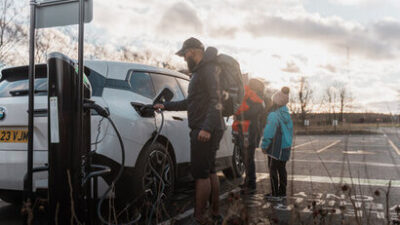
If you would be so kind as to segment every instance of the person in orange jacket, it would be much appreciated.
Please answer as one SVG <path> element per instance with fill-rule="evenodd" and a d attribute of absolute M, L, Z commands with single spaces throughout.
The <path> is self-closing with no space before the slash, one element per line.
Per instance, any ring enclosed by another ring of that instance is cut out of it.
<path fill-rule="evenodd" d="M 245 86 L 245 95 L 241 105 L 235 114 L 232 129 L 233 134 L 240 148 L 246 169 L 246 176 L 245 181 L 241 186 L 248 193 L 254 193 L 256 190 L 256 171 L 254 158 L 255 150 L 259 145 L 263 127 L 262 123 L 265 112 L 265 104 L 263 99 L 264 93 L 264 83 L 257 79 L 250 79 L 248 85 Z"/>

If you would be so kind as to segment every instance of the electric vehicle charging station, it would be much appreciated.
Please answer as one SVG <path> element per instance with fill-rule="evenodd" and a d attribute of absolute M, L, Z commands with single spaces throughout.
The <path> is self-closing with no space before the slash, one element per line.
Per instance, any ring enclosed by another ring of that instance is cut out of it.
<path fill-rule="evenodd" d="M 25 203 L 31 202 L 35 199 L 33 195 L 32 176 L 33 172 L 48 171 L 48 224 L 110 224 L 101 215 L 102 204 L 123 172 L 125 165 L 125 152 L 122 139 L 114 123 L 109 116 L 109 112 L 90 100 L 91 94 L 90 82 L 86 83 L 83 62 L 83 23 L 91 20 L 91 16 L 85 18 L 86 5 L 92 6 L 92 0 L 43 0 L 37 4 L 35 0 L 31 0 L 31 15 L 29 77 L 29 105 L 27 174 L 24 179 Z M 34 39 L 35 29 L 76 23 L 79 20 L 79 51 L 77 63 L 61 53 L 52 53 L 48 56 L 47 67 L 48 89 L 48 167 L 33 168 L 33 147 L 34 81 L 35 77 L 34 70 Z M 97 176 L 112 172 L 108 166 L 96 165 L 91 162 L 91 110 L 95 110 L 100 116 L 107 118 L 117 134 L 121 146 L 122 158 L 119 171 L 113 174 L 114 179 L 102 198 L 97 199 Z M 166 87 L 155 99 L 154 104 L 172 100 L 174 93 Z M 131 104 L 143 115 L 155 114 L 152 105 Z M 134 224 L 141 218 L 140 212 L 136 218 L 123 224 Z M 156 131 L 152 143 L 156 141 L 163 125 Z M 65 15 L 61 16 L 58 13 L 69 13 L 72 12 L 72 19 Z M 56 15 L 61 17 L 53 21 L 46 22 Z M 34 220 L 30 222 L 26 219 L 27 224 L 36 224 Z M 67 11 L 63 11 L 64 7 L 69 7 Z M 67 21 L 60 18 L 69 18 Z"/>
<path fill-rule="evenodd" d="M 72 60 L 60 53 L 51 53 L 48 58 L 48 105 L 49 109 L 48 124 L 48 159 L 49 169 L 48 184 L 49 214 L 51 219 L 56 214 L 58 219 L 57 223 L 59 224 L 67 218 L 72 218 L 74 213 L 80 221 L 84 221 L 88 224 L 92 217 L 91 206 L 93 202 L 90 195 L 91 191 L 91 187 L 90 182 L 82 183 L 86 171 L 89 170 L 90 163 L 85 161 L 85 156 L 87 156 L 90 150 L 90 109 L 83 109 L 83 126 L 82 137 L 77 136 L 76 132 L 79 128 L 76 119 L 81 116 L 77 110 L 77 106 L 79 83 L 79 77 L 76 71 L 76 65 Z M 91 90 L 90 83 L 85 82 L 84 85 L 84 98 L 88 100 L 91 96 Z M 78 142 L 82 142 L 81 148 L 76 148 Z M 72 206 L 75 212 L 72 212 Z"/>
<path fill-rule="evenodd" d="M 29 98 L 27 174 L 24 180 L 24 200 L 27 204 L 33 200 L 33 172 L 48 171 L 49 222 L 59 224 L 70 224 L 69 218 L 73 218 L 88 224 L 95 224 L 91 220 L 93 212 L 89 212 L 91 202 L 90 193 L 90 181 L 82 187 L 83 173 L 90 170 L 90 163 L 85 163 L 83 157 L 90 149 L 90 109 L 84 110 L 84 97 L 90 98 L 90 88 L 84 88 L 83 71 L 83 52 L 84 22 L 91 22 L 92 16 L 93 0 L 30 0 L 31 7 L 29 41 Z M 34 93 L 35 69 L 34 55 L 35 43 L 35 29 L 69 25 L 79 23 L 78 64 L 78 71 L 76 72 L 73 61 L 59 53 L 51 54 L 48 61 L 48 112 L 49 145 L 48 153 L 49 157 L 48 168 L 33 168 Z M 82 169 L 83 165 L 87 167 Z"/>

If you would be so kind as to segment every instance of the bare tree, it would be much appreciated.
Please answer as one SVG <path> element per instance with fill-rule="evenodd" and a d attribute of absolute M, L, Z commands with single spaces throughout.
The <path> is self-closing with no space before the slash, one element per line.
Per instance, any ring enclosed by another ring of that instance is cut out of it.
<path fill-rule="evenodd" d="M 35 62 L 42 63 L 46 62 L 48 53 L 56 51 L 60 52 L 70 57 L 75 58 L 77 57 L 77 49 L 75 47 L 76 45 L 71 44 L 69 37 L 62 32 L 57 29 L 42 29 L 36 31 L 35 40 Z M 76 51 L 71 51 L 71 49 L 76 50 Z"/>
<path fill-rule="evenodd" d="M 50 42 L 47 35 L 44 31 L 45 30 L 37 30 L 35 33 L 35 62 L 38 63 L 44 63 L 49 52 L 50 46 Z"/>
<path fill-rule="evenodd" d="M 328 87 L 327 87 L 324 98 L 329 114 L 329 121 L 333 119 L 337 119 L 341 122 L 343 122 L 344 116 L 344 112 L 346 108 L 350 108 L 353 101 L 353 99 L 350 92 L 347 88 L 345 84 L 340 82 L 337 82 L 332 85 Z M 339 110 L 339 115 L 337 118 L 337 113 Z"/>
<path fill-rule="evenodd" d="M 145 57 L 137 52 L 136 52 L 129 48 L 124 46 L 125 47 L 122 47 L 118 50 L 119 60 L 126 62 L 133 62 L 140 63 L 144 63 L 145 59 Z"/>
<path fill-rule="evenodd" d="M 298 78 L 300 79 L 295 82 L 297 82 L 295 91 L 290 92 L 289 102 L 287 106 L 291 112 L 294 118 L 296 118 L 303 122 L 307 119 L 307 114 L 311 112 L 313 107 L 313 90 L 312 90 L 308 81 L 306 77 L 303 76 L 303 77 Z"/>
<path fill-rule="evenodd" d="M 10 51 L 13 50 L 16 52 L 15 49 L 16 45 L 24 40 L 24 37 L 27 37 L 27 34 L 22 27 L 22 26 L 16 23 L 16 17 L 20 15 L 17 11 L 18 11 L 14 0 L 0 0 L 0 13 L 1 11 L 0 20 L 0 62 L 7 62 L 11 60 L 9 56 Z"/>
<path fill-rule="evenodd" d="M 336 119 L 336 90 L 334 87 L 330 86 L 328 86 L 325 92 L 325 97 L 328 113 L 327 123 L 329 123 L 331 120 Z"/>
<path fill-rule="evenodd" d="M 340 112 L 339 121 L 342 122 L 343 122 L 344 116 L 344 112 L 346 108 L 350 108 L 353 101 L 353 99 L 350 92 L 349 92 L 345 86 L 344 86 L 339 89 L 340 105 Z"/>
<path fill-rule="evenodd" d="M 301 77 L 299 80 L 298 100 L 300 112 L 300 118 L 303 122 L 307 117 L 307 114 L 311 111 L 313 95 L 313 91 L 310 86 L 308 82 L 306 77 Z"/>
<path fill-rule="evenodd" d="M 289 95 L 289 103 L 287 105 L 294 118 L 297 118 L 299 113 L 299 108 L 297 102 L 297 95 L 292 92 Z"/>

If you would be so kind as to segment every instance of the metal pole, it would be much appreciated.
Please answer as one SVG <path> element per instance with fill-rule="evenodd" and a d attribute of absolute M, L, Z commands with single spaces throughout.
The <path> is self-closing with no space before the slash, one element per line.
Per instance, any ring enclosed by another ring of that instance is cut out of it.
<path fill-rule="evenodd" d="M 80 0 L 79 9 L 79 26 L 78 49 L 78 81 L 77 104 L 77 118 L 76 116 L 78 130 L 77 131 L 76 145 L 78 152 L 82 152 L 82 143 L 83 137 L 82 139 L 83 127 L 83 59 L 84 37 L 84 0 Z"/>
<path fill-rule="evenodd" d="M 28 177 L 27 182 L 24 188 L 25 193 L 27 194 L 26 198 L 32 198 L 32 180 L 33 174 L 32 176 L 33 162 L 33 144 L 34 122 L 34 95 L 35 69 L 35 53 L 34 55 L 35 49 L 35 27 L 36 23 L 35 19 L 36 15 L 36 0 L 31 0 L 30 3 L 31 10 L 30 15 L 30 19 L 29 54 L 29 101 L 28 108 L 29 106 L 28 115 L 28 140 L 27 171 Z"/>
<path fill-rule="evenodd" d="M 84 150 L 85 144 L 82 143 L 84 142 L 83 133 L 84 135 L 83 128 L 84 123 L 83 118 L 84 118 L 83 113 L 84 92 L 83 77 L 83 72 L 84 42 L 84 8 L 85 0 L 79 0 L 79 27 L 78 50 L 78 81 L 77 104 L 77 116 L 76 114 L 77 125 L 76 152 L 80 154 L 80 158 L 82 161 L 82 156 L 87 152 Z M 85 221 L 85 223 L 90 224 L 90 220 L 89 219 L 90 213 L 88 213 L 88 206 L 86 200 L 88 199 L 79 199 L 79 202 L 84 205 L 80 205 L 80 207 L 84 212 L 80 212 L 78 216 L 79 216 L 81 220 Z M 87 184 L 84 186 L 78 198 L 87 197 Z M 81 180 L 78 181 L 81 182 Z"/>
<path fill-rule="evenodd" d="M 83 116 L 83 59 L 84 37 L 84 0 L 80 0 L 79 11 L 79 29 L 78 50 L 78 74 L 79 78 L 78 87 L 78 103 L 77 112 L 79 116 L 78 116 L 77 120 L 78 127 L 79 129 L 77 135 L 78 139 L 82 140 L 82 136 L 83 124 L 82 120 Z M 78 146 L 80 150 L 81 148 L 81 141 L 78 141 Z"/>

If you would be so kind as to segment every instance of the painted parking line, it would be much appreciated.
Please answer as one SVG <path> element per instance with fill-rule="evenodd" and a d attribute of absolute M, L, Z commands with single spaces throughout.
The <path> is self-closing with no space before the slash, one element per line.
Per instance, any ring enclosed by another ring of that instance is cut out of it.
<path fill-rule="evenodd" d="M 319 141 L 317 140 L 313 140 L 302 144 L 297 145 L 293 147 L 292 146 L 292 150 L 294 150 L 299 147 L 311 144 L 312 143 Z M 257 148 L 256 150 L 260 150 L 261 152 L 261 148 Z M 264 160 L 254 160 L 257 161 L 266 161 Z M 305 152 L 303 151 L 295 151 L 298 152 Z M 309 151 L 311 150 L 307 150 L 305 151 Z"/>
<path fill-rule="evenodd" d="M 297 145 L 293 147 L 292 146 L 292 150 L 293 150 L 299 147 L 311 144 L 312 143 L 319 141 L 317 140 L 313 140 L 302 144 Z M 257 148 L 256 150 L 259 150 L 261 152 L 262 151 L 261 148 Z"/>
<path fill-rule="evenodd" d="M 314 141 L 311 141 L 301 144 L 295 146 L 291 149 L 295 149 L 302 146 L 310 144 L 314 142 L 317 142 L 317 140 L 312 140 Z"/>
<path fill-rule="evenodd" d="M 387 137 L 387 139 L 392 148 L 395 150 L 398 155 L 400 155 L 400 151 L 398 147 Z"/>
<path fill-rule="evenodd" d="M 347 143 L 347 146 L 350 148 L 367 148 L 365 147 L 372 148 L 385 148 L 387 147 L 387 143 L 383 143 L 382 145 L 378 145 L 366 144 L 362 145 L 358 144 L 355 144 Z"/>
<path fill-rule="evenodd" d="M 400 181 L 398 180 L 375 179 L 356 178 L 344 177 L 336 177 L 320 176 L 298 175 L 288 175 L 288 180 L 292 181 L 303 182 L 323 183 L 334 184 L 349 184 L 354 183 L 355 185 L 370 186 L 384 187 L 388 187 L 390 180 L 391 182 L 391 187 L 394 188 L 400 188 Z M 264 179 L 265 179 L 270 176 L 269 175 L 268 173 L 257 173 L 257 181 Z"/>
<path fill-rule="evenodd" d="M 376 153 L 363 150 L 357 150 L 355 151 L 343 151 L 342 150 L 343 154 L 356 155 L 372 155 L 376 154 Z"/>
<path fill-rule="evenodd" d="M 315 151 L 316 150 L 308 150 L 292 151 L 295 153 L 320 153 L 339 143 L 340 141 L 341 143 L 341 140 L 337 140 L 332 143 L 320 149 Z"/>
<path fill-rule="evenodd" d="M 385 167 L 389 167 L 396 168 L 396 167 L 400 168 L 400 163 L 398 166 L 398 164 L 380 163 L 372 162 L 354 161 L 350 161 L 350 165 L 357 165 L 368 166 Z M 310 160 L 294 159 L 296 160 L 292 160 L 288 161 L 288 163 L 292 162 L 296 162 L 313 163 L 321 163 L 321 161 L 317 160 Z M 345 160 L 345 162 L 337 160 L 322 160 L 323 163 L 328 164 L 340 164 L 347 163 Z"/>
<path fill-rule="evenodd" d="M 334 142 L 323 148 L 316 151 L 318 153 L 320 153 L 324 151 L 337 144 L 342 141 L 340 140 L 338 140 Z"/>
<path fill-rule="evenodd" d="M 170 219 L 160 223 L 157 225 L 167 225 L 171 224 L 171 222 L 175 221 L 179 220 L 178 221 L 188 217 L 194 213 L 194 208 L 190 208 L 184 212 Z M 232 190 L 223 194 L 219 196 L 220 201 L 226 199 L 229 195 L 231 193 L 236 193 L 240 191 L 240 188 L 236 188 Z M 264 176 L 266 175 L 261 175 Z"/>

